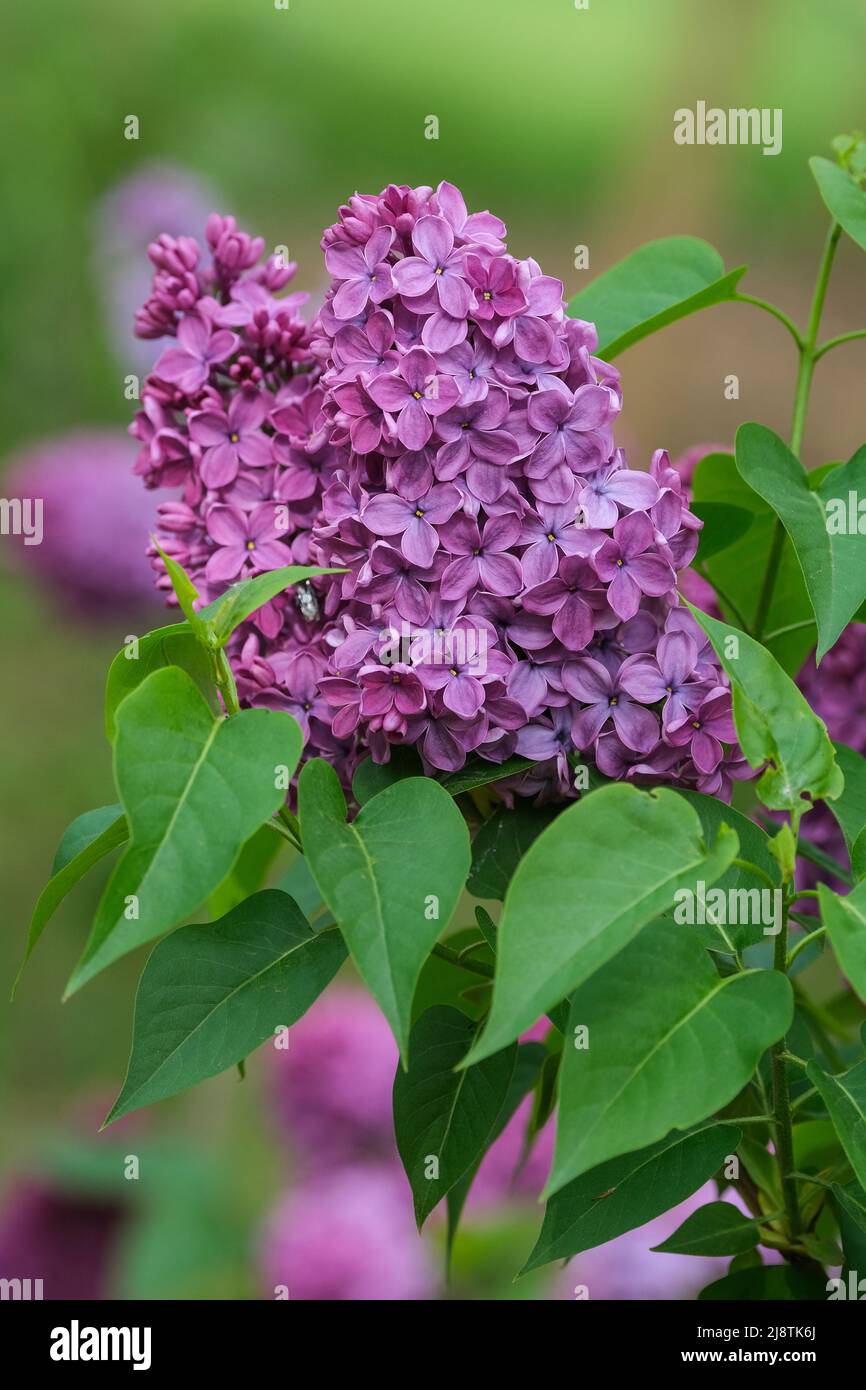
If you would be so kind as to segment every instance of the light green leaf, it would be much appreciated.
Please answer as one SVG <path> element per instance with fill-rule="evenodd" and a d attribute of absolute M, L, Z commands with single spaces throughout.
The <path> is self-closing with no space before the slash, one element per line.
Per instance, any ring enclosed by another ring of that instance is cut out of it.
<path fill-rule="evenodd" d="M 513 809 L 502 807 L 480 827 L 474 839 L 472 849 L 472 867 L 466 886 L 475 897 L 503 900 L 509 883 L 523 856 L 542 831 L 555 819 L 561 807 L 536 807 L 523 799 L 518 799 Z"/>
<path fill-rule="evenodd" d="M 113 743 L 116 731 L 115 718 L 117 709 L 122 700 L 142 683 L 152 671 L 173 665 L 183 668 L 192 678 L 215 714 L 220 711 L 216 696 L 212 656 L 196 637 L 188 623 L 183 622 L 156 629 L 137 639 L 137 646 L 127 642 L 114 657 L 108 672 L 105 695 L 105 729 L 108 740 Z"/>
<path fill-rule="evenodd" d="M 524 1031 L 625 946 L 644 924 L 673 903 L 677 889 L 694 886 L 699 879 L 710 885 L 723 873 L 737 853 L 737 836 L 732 830 L 721 830 L 712 851 L 706 848 L 697 813 L 675 792 L 665 789 L 650 793 L 622 783 L 604 787 L 562 812 L 529 849 L 509 884 L 498 934 L 497 974 L 490 1020 L 472 1055 L 473 1061 L 497 1051 Z"/>
<path fill-rule="evenodd" d="M 844 776 L 844 788 L 840 796 L 828 804 L 828 808 L 836 819 L 843 833 L 846 846 L 850 855 L 859 836 L 866 826 L 866 761 L 861 754 L 841 743 L 833 742 L 837 762 Z M 808 834 L 808 821 L 805 828 Z"/>
<path fill-rule="evenodd" d="M 747 484 L 767 502 L 781 520 L 794 547 L 816 619 L 818 634 L 817 662 L 831 648 L 866 598 L 866 535 L 859 532 L 856 514 L 853 529 L 848 523 L 849 493 L 862 496 L 866 490 L 866 447 L 862 448 L 846 463 L 829 471 L 814 491 L 801 463 L 774 432 L 759 424 L 749 423 L 740 426 L 736 439 L 736 466 Z M 837 532 L 833 525 L 833 503 L 842 508 L 842 523 Z"/>
<path fill-rule="evenodd" d="M 204 622 L 210 624 L 216 637 L 218 645 L 223 646 L 236 628 L 250 616 L 283 591 L 315 577 L 340 572 L 339 570 L 300 566 L 285 566 L 256 576 L 230 586 L 221 596 L 200 610 L 198 616 Z"/>
<path fill-rule="evenodd" d="M 823 200 L 833 217 L 862 249 L 866 250 L 866 193 L 844 168 L 826 158 L 815 156 L 808 161 Z"/>
<path fill-rule="evenodd" d="M 40 936 L 59 905 L 73 888 L 93 866 L 128 838 L 127 822 L 120 804 L 89 811 L 78 817 L 65 831 L 55 856 L 51 878 L 40 895 L 31 918 L 24 955 L 12 989 L 13 998 L 24 969 Z"/>
<path fill-rule="evenodd" d="M 861 882 L 845 897 L 836 896 L 823 882 L 818 884 L 821 920 L 825 927 L 840 967 L 859 996 L 866 1002 L 866 882 Z"/>
<path fill-rule="evenodd" d="M 812 710 L 803 695 L 763 645 L 727 623 L 712 618 L 690 604 L 686 604 L 707 635 L 732 684 L 734 719 L 743 753 L 753 769 L 770 763 L 757 784 L 757 792 L 764 804 L 773 809 L 805 809 L 803 796 L 829 800 L 840 795 L 845 782 L 824 724 Z"/>
<path fill-rule="evenodd" d="M 556 1152 L 548 1192 L 553 1192 L 598 1164 L 665 1136 L 671 1129 L 685 1129 L 702 1121 L 732 1101 L 751 1078 L 763 1052 L 784 1034 L 793 1017 L 793 992 L 782 972 L 758 969 L 719 977 L 704 949 L 686 926 L 663 920 L 652 924 L 573 994 L 563 1062 Z"/>
<path fill-rule="evenodd" d="M 419 1229 L 440 1200 L 469 1172 L 473 1171 L 488 1147 L 508 1093 L 517 1058 L 516 1044 L 475 1067 L 454 1070 L 467 1052 L 475 1027 L 462 1012 L 439 1005 L 423 1013 L 411 1031 L 410 1064 L 406 1071 L 398 1067 L 393 1092 L 394 1124 L 398 1150 L 413 1192 L 416 1219 Z"/>
<path fill-rule="evenodd" d="M 729 621 L 745 624 L 750 630 L 754 627 L 769 553 L 778 521 L 771 507 L 741 478 L 732 454 L 715 453 L 704 457 L 697 466 L 692 481 L 693 505 L 715 504 L 730 505 L 749 512 L 753 519 L 750 527 L 742 537 L 726 549 L 709 556 L 704 565 L 707 578 L 717 588 L 720 610 Z M 794 631 L 784 631 L 764 643 L 785 671 L 794 677 L 815 645 L 816 635 L 813 610 L 807 593 L 801 567 L 788 537 L 783 534 L 779 565 L 765 626 L 768 634 L 805 622 L 807 626 Z M 728 598 L 737 610 L 728 606 Z"/>
<path fill-rule="evenodd" d="M 209 640 L 206 626 L 195 606 L 195 601 L 201 597 L 191 577 L 180 563 L 176 561 L 163 550 L 153 536 L 151 538 L 164 564 L 180 607 L 191 629 L 197 636 L 198 640 L 208 647 L 215 648 L 216 644 Z"/>
<path fill-rule="evenodd" d="M 652 1248 L 654 1252 L 706 1256 L 737 1255 L 754 1248 L 759 1241 L 755 1220 L 749 1219 L 737 1208 L 725 1201 L 715 1201 L 707 1204 L 691 1213 L 672 1235 L 660 1244 Z"/>
<path fill-rule="evenodd" d="M 188 674 L 172 665 L 152 673 L 118 708 L 114 775 L 130 829 L 130 843 L 108 882 L 83 954 L 67 989 L 70 994 L 114 960 L 181 922 L 223 881 L 248 838 L 284 802 L 285 786 L 299 760 L 303 740 L 297 723 L 283 711 L 245 710 L 230 719 L 215 719 Z"/>
<path fill-rule="evenodd" d="M 824 1072 L 814 1061 L 807 1064 L 807 1078 L 818 1090 L 824 1102 L 839 1139 L 861 1187 L 866 1188 L 866 1060 L 861 1060 L 847 1072 L 835 1075 Z"/>
<path fill-rule="evenodd" d="M 737 1149 L 741 1131 L 727 1123 L 705 1125 L 685 1133 L 673 1132 L 657 1143 L 602 1164 L 569 1183 L 549 1199 L 538 1240 L 521 1274 L 556 1260 L 565 1259 L 606 1242 L 657 1217 L 697 1191 Z"/>
<path fill-rule="evenodd" d="M 726 274 L 721 257 L 713 247 L 701 239 L 685 236 L 673 236 L 648 243 L 599 276 L 573 298 L 568 307 L 568 316 L 594 322 L 599 340 L 598 355 L 609 360 L 629 346 L 661 328 L 703 308 L 735 298 L 737 286 L 747 267 L 742 266 Z"/>
<path fill-rule="evenodd" d="M 454 912 L 467 875 L 471 856 L 466 823 L 449 795 L 432 779 L 413 777 L 391 784 L 365 804 L 351 824 L 346 822 L 346 802 L 335 771 L 321 759 L 306 762 L 299 780 L 299 812 L 305 853 L 309 867 L 344 936 L 358 970 L 388 1019 L 405 1063 L 413 997 L 423 963 Z"/>
<path fill-rule="evenodd" d="M 753 821 L 732 807 L 711 796 L 683 789 L 677 791 L 696 811 L 701 822 L 705 841 L 712 844 L 722 824 L 726 825 L 736 832 L 739 841 L 738 860 L 744 862 L 731 865 L 714 884 L 714 891 L 724 892 L 726 905 L 737 905 L 734 911 L 724 913 L 720 925 L 714 925 L 711 904 L 706 904 L 705 913 L 707 920 L 704 925 L 695 922 L 694 931 L 708 949 L 731 954 L 731 948 L 741 951 L 757 942 L 767 940 L 763 928 L 770 924 L 765 906 L 775 913 L 775 900 L 754 899 L 755 892 L 762 893 L 770 887 L 760 874 L 766 875 L 772 885 L 780 884 L 779 867 L 769 850 L 770 840 L 766 833 Z M 761 874 L 745 867 L 746 863 L 753 865 Z M 748 900 L 741 898 L 742 890 L 750 895 Z M 736 915 L 736 921 L 723 920 Z"/>
<path fill-rule="evenodd" d="M 181 928 L 154 947 L 142 974 L 136 999 L 131 1056 L 126 1080 L 105 1124 L 131 1111 L 172 1096 L 234 1065 L 274 1034 L 275 1030 L 292 1026 L 324 990 L 346 957 L 345 945 L 335 927 L 315 934 L 292 899 L 277 890 L 265 890 L 247 899 L 217 922 Z"/>

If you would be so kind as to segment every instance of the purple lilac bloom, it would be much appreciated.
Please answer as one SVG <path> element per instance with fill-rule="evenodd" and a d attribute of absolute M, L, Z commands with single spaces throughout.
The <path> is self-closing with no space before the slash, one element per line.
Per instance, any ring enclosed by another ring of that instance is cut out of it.
<path fill-rule="evenodd" d="M 8 556 L 17 569 L 42 581 L 63 608 L 84 619 L 115 618 L 135 612 L 143 614 L 155 606 L 151 571 L 144 553 L 153 520 L 153 497 L 144 493 L 131 470 L 136 451 L 113 431 L 90 428 L 35 442 L 9 461 L 4 487 L 7 496 L 42 501 L 42 539 L 40 544 L 25 545 L 22 538 L 9 538 Z"/>
<path fill-rule="evenodd" d="M 731 736 L 727 682 L 701 633 L 677 598 L 677 577 L 694 556 L 700 523 L 689 511 L 681 477 L 661 450 L 646 471 L 630 468 L 612 433 L 622 402 L 618 372 L 596 356 L 594 327 L 566 317 L 561 283 L 507 250 L 504 224 L 490 212 L 470 213 L 459 190 L 445 181 L 435 189 L 391 185 L 378 195 L 354 195 L 321 239 L 332 283 L 310 328 L 297 314 L 302 295 L 280 295 L 294 273 L 227 217 L 208 218 L 205 249 L 188 236 L 161 236 L 148 247 L 155 271 L 151 296 L 137 317 L 138 333 L 170 340 L 144 385 L 134 433 L 142 446 L 136 467 L 148 486 L 169 485 L 181 494 L 159 508 L 157 534 L 165 550 L 189 569 L 205 602 L 235 579 L 293 561 L 343 569 L 345 573 L 315 581 L 303 606 L 293 594 L 280 595 L 241 627 L 230 648 L 242 702 L 301 710 L 308 748 L 331 759 L 346 781 L 361 756 L 387 761 L 394 745 L 414 744 L 428 773 L 458 770 L 470 754 L 498 765 L 518 750 L 537 765 L 505 787 L 506 795 L 574 796 L 572 764 L 598 755 L 622 777 L 690 786 L 724 795 L 745 769 Z M 681 729 L 699 692 L 715 694 L 704 737 Z M 391 634 L 408 632 L 410 649 L 393 664 Z M 483 650 L 461 651 L 460 643 L 481 638 Z M 153 556 L 161 588 L 169 589 L 160 559 Z"/>
<path fill-rule="evenodd" d="M 4 1195 L 0 1209 L 0 1279 L 42 1280 L 42 1297 L 47 1300 L 101 1301 L 112 1297 L 111 1275 L 128 1213 L 121 1202 L 106 1197 L 62 1189 L 42 1181 L 29 1180 L 11 1187 Z"/>
<path fill-rule="evenodd" d="M 397 1165 L 370 1165 L 325 1172 L 287 1194 L 271 1213 L 262 1236 L 259 1257 L 260 1280 L 265 1297 L 307 1301 L 415 1301 L 435 1298 L 439 1289 L 435 1263 L 415 1228 L 407 1180 Z"/>

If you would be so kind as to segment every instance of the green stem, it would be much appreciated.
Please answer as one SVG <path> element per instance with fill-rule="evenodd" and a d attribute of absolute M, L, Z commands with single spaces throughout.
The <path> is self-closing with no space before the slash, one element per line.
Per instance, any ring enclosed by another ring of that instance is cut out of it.
<path fill-rule="evenodd" d="M 802 347 L 802 338 L 798 329 L 789 316 L 776 306 L 765 300 L 751 295 L 736 293 L 735 298 L 736 302 L 750 304 L 763 310 L 775 318 L 784 325 L 793 338 L 798 348 Z"/>
<path fill-rule="evenodd" d="M 789 953 L 787 963 L 789 968 L 797 957 L 809 944 L 822 937 L 826 934 L 826 928 L 822 926 L 806 935 L 798 941 Z"/>
<path fill-rule="evenodd" d="M 781 636 L 807 628 L 816 626 L 814 617 L 789 624 L 765 634 L 764 640 L 765 644 Z"/>
<path fill-rule="evenodd" d="M 771 1048 L 771 1067 L 777 1163 L 789 1237 L 793 1240 L 801 1233 L 801 1219 L 796 1180 L 793 1176 L 794 1167 L 792 1118 L 786 1061 L 787 1054 L 787 1040 L 783 1037 Z M 774 942 L 774 969 L 786 975 L 788 927 L 788 904 L 787 896 L 783 906 L 782 927 Z"/>
<path fill-rule="evenodd" d="M 816 349 L 814 355 L 814 361 L 816 362 L 828 352 L 833 349 L 848 342 L 866 337 L 866 329 L 861 329 L 848 332 L 828 340 Z"/>
<path fill-rule="evenodd" d="M 240 708 L 233 674 L 224 649 L 220 648 L 216 658 L 216 682 L 228 715 L 233 716 L 240 712 Z"/>
<path fill-rule="evenodd" d="M 838 223 L 832 222 L 828 232 L 815 286 L 806 334 L 801 340 L 798 334 L 799 363 L 791 428 L 790 449 L 799 458 L 802 447 L 811 383 L 817 358 L 816 347 L 819 327 L 834 257 L 842 229 Z M 762 641 L 774 591 L 784 543 L 785 533 L 781 520 L 776 516 L 768 564 L 757 606 L 753 636 Z"/>
<path fill-rule="evenodd" d="M 480 961 L 474 961 L 467 958 L 461 958 L 457 952 L 441 943 L 437 943 L 432 950 L 433 955 L 463 970 L 482 976 L 487 979 L 494 979 L 494 968 Z"/>
<path fill-rule="evenodd" d="M 743 631 L 748 631 L 748 625 L 742 612 L 730 596 L 724 591 L 715 578 L 710 578 L 706 571 L 705 566 L 699 563 L 693 563 L 693 568 L 700 577 L 713 587 L 717 596 L 731 612 L 734 620 Z"/>

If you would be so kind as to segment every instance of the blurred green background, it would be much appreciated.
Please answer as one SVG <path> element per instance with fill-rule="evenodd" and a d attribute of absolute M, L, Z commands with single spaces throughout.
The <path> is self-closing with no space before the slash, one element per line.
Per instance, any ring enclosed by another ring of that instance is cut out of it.
<path fill-rule="evenodd" d="M 297 284 L 320 294 L 325 280 L 318 239 L 346 196 L 396 183 L 457 182 L 472 209 L 490 207 L 507 222 L 511 248 L 563 279 L 568 295 L 642 241 L 677 232 L 703 236 L 718 246 L 728 266 L 749 262 L 745 291 L 778 301 L 799 320 L 804 317 L 826 220 L 805 162 L 839 131 L 866 126 L 866 11 L 861 0 L 651 0 L 592 0 L 584 11 L 568 0 L 449 0 L 414 6 L 371 0 L 292 0 L 284 11 L 269 0 L 149 0 L 133 7 L 103 0 L 8 7 L 2 20 L 0 338 L 3 455 L 78 426 L 113 425 L 121 436 L 132 414 L 122 386 L 130 365 L 112 344 L 93 246 L 94 209 L 111 189 L 142 166 L 162 161 L 202 179 L 217 192 L 219 209 L 301 261 Z M 2 845 L 1 1166 L 8 1172 L 34 1163 L 80 1099 L 110 1093 L 122 1077 L 138 958 L 126 959 L 63 1007 L 58 1000 L 100 889 L 99 875 L 81 885 L 51 925 L 12 1008 L 5 987 L 18 964 L 28 915 L 64 826 L 80 811 L 112 800 L 109 758 L 100 727 L 105 665 L 129 628 L 124 616 L 99 624 L 72 621 L 49 594 L 21 573 L 2 578 Z M 793 348 L 780 326 L 748 307 L 728 305 L 673 327 L 629 351 L 621 361 L 626 399 L 618 435 L 639 465 L 661 444 L 675 453 L 700 440 L 730 441 L 741 420 L 755 418 L 785 432 L 793 392 Z M 150 1123 L 155 1133 L 227 1164 L 234 1216 L 248 1225 L 279 1185 L 278 1167 L 263 1133 L 255 1058 L 244 1087 L 230 1075 L 161 1108 Z M 866 344 L 858 342 L 819 366 L 807 431 L 806 464 L 848 456 L 860 442 Z M 673 140 L 673 112 L 702 98 L 710 105 L 782 107 L 784 149 L 773 159 L 754 147 L 678 147 Z M 824 321 L 828 336 L 863 320 L 861 252 L 843 239 Z M 245 1291 L 236 1245 L 212 1292 Z M 176 1292 L 209 1293 L 200 1271 L 176 1280 Z M 724 377 L 739 376 L 740 400 L 724 400 Z M 589 271 L 574 269 L 575 246 L 589 246 Z M 140 139 L 124 139 L 126 116 L 139 117 Z M 439 140 L 425 140 L 425 117 L 439 118 Z"/>

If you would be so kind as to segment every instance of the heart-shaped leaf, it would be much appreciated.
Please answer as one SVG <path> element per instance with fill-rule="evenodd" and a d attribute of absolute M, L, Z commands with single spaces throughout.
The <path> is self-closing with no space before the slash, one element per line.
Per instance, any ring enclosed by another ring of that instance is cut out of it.
<path fill-rule="evenodd" d="M 358 970 L 388 1019 L 405 1062 L 414 991 L 424 962 L 454 912 L 469 869 L 470 851 L 467 825 L 450 796 L 432 779 L 413 777 L 391 784 L 366 803 L 353 821 L 347 824 L 345 797 L 334 769 L 320 758 L 306 762 L 299 779 L 299 811 L 305 855 L 316 882 L 344 936 Z"/>
<path fill-rule="evenodd" d="M 559 813 L 560 807 L 537 807 L 519 798 L 513 808 L 502 807 L 480 827 L 474 839 L 472 849 L 472 867 L 466 886 L 475 897 L 503 900 L 509 883 L 521 860 L 530 846 Z"/>
<path fill-rule="evenodd" d="M 540 1236 L 522 1272 L 526 1273 L 552 1261 L 569 1258 L 608 1241 L 659 1216 L 698 1190 L 736 1150 L 742 1133 L 730 1124 L 708 1124 L 684 1133 L 674 1132 L 652 1146 L 607 1161 L 566 1185 L 548 1200 Z"/>
<path fill-rule="evenodd" d="M 816 156 L 810 159 L 809 163 L 823 200 L 833 217 L 862 249 L 866 250 L 866 193 L 849 173 L 839 165 L 825 158 Z"/>
<path fill-rule="evenodd" d="M 288 1028 L 300 1018 L 329 983 L 347 955 L 336 927 L 315 934 L 290 896 L 275 890 L 265 890 L 247 899 L 217 922 L 180 928 L 154 948 L 143 971 L 136 999 L 132 1046 L 127 1078 L 106 1122 L 178 1093 L 238 1063 L 281 1027 Z"/>
<path fill-rule="evenodd" d="M 142 683 L 154 670 L 173 665 L 183 668 L 193 679 L 214 713 L 220 713 L 216 697 L 212 656 L 198 639 L 186 621 L 156 629 L 139 638 L 125 643 L 112 662 L 108 672 L 105 695 L 105 729 L 108 740 L 113 743 L 116 731 L 115 718 L 117 709 L 122 700 Z"/>
<path fill-rule="evenodd" d="M 739 472 L 751 488 L 767 501 L 780 519 L 794 547 L 816 619 L 818 634 L 817 661 L 823 659 L 866 598 L 866 517 L 861 534 L 856 504 L 851 518 L 849 496 L 866 496 L 866 447 L 862 448 L 846 463 L 829 471 L 814 491 L 802 465 L 776 433 L 759 424 L 746 423 L 736 432 L 736 461 Z"/>
<path fill-rule="evenodd" d="M 710 617 L 690 604 L 686 604 L 707 635 L 732 684 L 734 721 L 744 755 L 754 769 L 770 764 L 757 784 L 757 792 L 766 807 L 783 810 L 804 809 L 803 797 L 831 800 L 841 794 L 845 782 L 824 724 L 813 711 L 800 691 L 764 646 L 731 625 Z"/>
<path fill-rule="evenodd" d="M 721 831 L 712 850 L 707 850 L 697 814 L 677 793 L 664 789 L 650 794 L 623 783 L 606 786 L 562 812 L 527 851 L 508 887 L 498 937 L 497 970 L 491 1016 L 470 1057 L 474 1061 L 498 1051 L 524 1031 L 632 940 L 643 925 L 673 903 L 677 889 L 693 887 L 699 879 L 710 885 L 723 873 L 737 853 L 737 836 L 732 830 Z"/>
<path fill-rule="evenodd" d="M 703 947 L 683 925 L 660 920 L 653 923 L 573 994 L 562 1067 L 556 1153 L 548 1191 L 553 1192 L 598 1164 L 663 1137 L 672 1129 L 685 1129 L 701 1122 L 730 1102 L 750 1079 L 764 1050 L 784 1035 L 793 1015 L 793 990 L 784 974 L 771 970 L 744 971 L 720 977 Z"/>
<path fill-rule="evenodd" d="M 398 1067 L 393 1092 L 394 1124 L 399 1153 L 413 1192 L 416 1219 L 419 1229 L 440 1200 L 464 1177 L 475 1168 L 489 1145 L 500 1113 L 507 1097 L 517 1058 L 516 1043 L 476 1066 L 459 1071 L 454 1070 L 465 1055 L 474 1032 L 474 1024 L 460 1011 L 438 1005 L 426 1011 L 413 1026 L 410 1043 L 410 1065 L 406 1071 Z"/>
<path fill-rule="evenodd" d="M 67 989 L 70 994 L 119 957 L 181 922 L 224 880 L 246 841 L 280 806 L 303 745 L 300 729 L 290 715 L 281 711 L 245 710 L 230 719 L 215 719 L 189 675 L 174 665 L 153 672 L 118 708 L 115 750 L 115 777 L 130 831 L 130 843 L 106 886 L 85 950 Z"/>
<path fill-rule="evenodd" d="M 742 266 L 726 274 L 721 257 L 710 244 L 700 239 L 686 236 L 673 236 L 648 243 L 596 278 L 573 298 L 568 307 L 568 316 L 594 322 L 598 333 L 598 354 L 609 360 L 629 346 L 661 328 L 701 309 L 736 297 L 737 284 L 747 269 Z"/>

